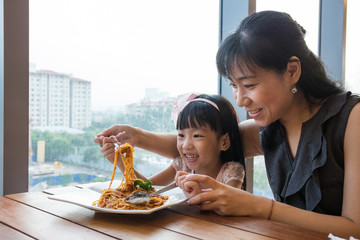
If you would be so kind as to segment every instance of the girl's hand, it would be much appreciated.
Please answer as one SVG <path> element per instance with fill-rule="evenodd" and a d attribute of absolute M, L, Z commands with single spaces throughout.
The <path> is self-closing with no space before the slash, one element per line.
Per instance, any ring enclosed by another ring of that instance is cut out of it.
<path fill-rule="evenodd" d="M 185 196 L 189 199 L 198 194 L 202 192 L 201 188 L 199 183 L 195 181 L 188 181 L 186 178 L 186 176 L 190 173 L 179 171 L 176 174 L 175 179 L 177 186 L 181 188 L 182 189 Z"/>
<path fill-rule="evenodd" d="M 103 137 L 100 145 L 102 146 L 101 152 L 102 152 L 104 157 L 109 160 L 112 164 L 114 163 L 115 153 L 115 146 L 116 145 L 112 144 L 117 142 L 117 140 L 114 135 L 110 137 Z M 122 162 L 120 157 L 117 162 L 117 165 L 122 172 L 124 169 L 123 163 Z"/>
<path fill-rule="evenodd" d="M 109 128 L 97 134 L 94 139 L 94 142 L 99 144 L 101 148 L 102 147 L 103 147 L 104 142 L 104 138 L 112 136 L 114 136 L 119 143 L 121 144 L 128 143 L 134 147 L 136 146 L 136 142 L 137 128 L 127 125 L 114 125 Z"/>
<path fill-rule="evenodd" d="M 256 206 L 259 202 L 256 196 L 249 193 L 238 188 L 232 187 L 228 185 L 223 184 L 208 176 L 204 175 L 190 174 L 186 176 L 184 182 L 197 182 L 200 184 L 212 189 L 212 191 L 202 191 L 202 193 L 192 196 L 189 200 L 189 205 L 200 205 L 202 210 L 209 210 L 221 215 L 246 216 L 252 216 L 263 217 L 261 213 L 257 213 L 256 211 L 258 208 Z"/>

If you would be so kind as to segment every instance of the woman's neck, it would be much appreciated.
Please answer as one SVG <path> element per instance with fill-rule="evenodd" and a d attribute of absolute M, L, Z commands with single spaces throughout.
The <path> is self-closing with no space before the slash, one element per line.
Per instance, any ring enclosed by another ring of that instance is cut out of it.
<path fill-rule="evenodd" d="M 296 156 L 298 146 L 300 139 L 302 128 L 303 123 L 307 121 L 313 117 L 317 113 L 321 106 L 321 105 L 314 107 L 311 109 L 303 97 L 302 101 L 297 101 L 291 108 L 287 113 L 285 117 L 279 120 L 284 127 L 286 131 L 286 137 L 288 145 L 293 160 Z"/>
<path fill-rule="evenodd" d="M 284 116 L 280 119 L 279 120 L 284 127 L 288 130 L 295 129 L 301 129 L 302 124 L 310 119 L 317 113 L 321 106 L 321 105 L 310 108 L 307 102 L 304 97 L 301 95 L 297 98 L 296 98 L 292 106 L 290 107 L 285 116 Z"/>

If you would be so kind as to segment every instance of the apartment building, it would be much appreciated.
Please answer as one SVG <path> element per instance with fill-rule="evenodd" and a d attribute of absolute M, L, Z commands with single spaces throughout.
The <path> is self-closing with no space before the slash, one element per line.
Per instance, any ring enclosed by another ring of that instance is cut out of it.
<path fill-rule="evenodd" d="M 74 78 L 67 74 L 54 72 L 49 70 L 35 70 L 33 66 L 30 70 L 29 85 L 29 110 L 30 126 L 61 126 L 79 129 L 82 129 L 91 125 L 91 82 L 82 79 Z"/>

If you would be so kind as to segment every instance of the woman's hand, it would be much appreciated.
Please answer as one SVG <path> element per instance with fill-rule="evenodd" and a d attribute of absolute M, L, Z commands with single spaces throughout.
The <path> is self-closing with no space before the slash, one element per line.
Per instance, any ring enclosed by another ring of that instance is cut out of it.
<path fill-rule="evenodd" d="M 181 171 L 178 171 L 176 174 L 175 179 L 177 186 L 181 188 L 182 189 L 185 196 L 189 199 L 198 194 L 202 192 L 201 188 L 199 183 L 195 181 L 188 181 L 186 178 L 186 177 L 189 173 Z"/>
<path fill-rule="evenodd" d="M 137 131 L 138 129 L 129 125 L 114 125 L 107 129 L 106 129 L 100 133 L 97 134 L 94 139 L 94 142 L 99 144 L 101 148 L 102 147 L 103 147 L 104 142 L 104 138 L 108 137 L 113 136 L 115 137 L 117 142 L 121 144 L 128 143 L 134 147 L 136 146 L 137 141 L 136 134 L 137 136 Z"/>
<path fill-rule="evenodd" d="M 186 184 L 194 184 L 190 182 L 196 182 L 207 187 L 212 189 L 212 191 L 203 191 L 197 195 L 193 196 L 189 199 L 189 205 L 200 205 L 202 210 L 206 210 L 213 211 L 220 215 L 245 216 L 252 216 L 266 218 L 266 211 L 262 214 L 262 207 L 258 208 L 260 203 L 259 199 L 265 203 L 264 200 L 271 201 L 268 199 L 262 198 L 258 198 L 258 197 L 240 189 L 223 184 L 208 176 L 204 175 L 190 174 L 186 176 Z M 261 210 L 258 212 L 256 211 Z"/>

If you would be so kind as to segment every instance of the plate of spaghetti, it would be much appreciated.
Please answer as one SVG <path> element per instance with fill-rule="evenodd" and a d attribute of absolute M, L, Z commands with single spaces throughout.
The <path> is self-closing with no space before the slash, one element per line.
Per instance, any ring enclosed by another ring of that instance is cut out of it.
<path fill-rule="evenodd" d="M 149 194 L 162 187 L 160 186 L 152 186 L 151 181 L 144 181 L 136 177 L 133 166 L 133 154 L 134 150 L 132 146 L 128 144 L 124 144 L 116 148 L 112 176 L 111 181 L 107 182 L 89 184 L 87 187 L 77 189 L 73 191 L 65 193 L 53 195 L 48 197 L 49 199 L 61 201 L 74 204 L 91 209 L 96 211 L 123 214 L 148 214 L 165 208 L 183 203 L 187 200 L 185 196 L 180 188 L 175 188 L 166 192 L 163 194 L 153 196 L 147 204 L 141 205 L 132 204 L 125 201 L 125 198 L 136 191 L 147 191 Z M 124 170 L 123 177 L 121 181 L 114 180 L 117 162 L 120 156 L 124 166 Z M 120 184 L 115 188 L 110 187 L 114 184 Z"/>

